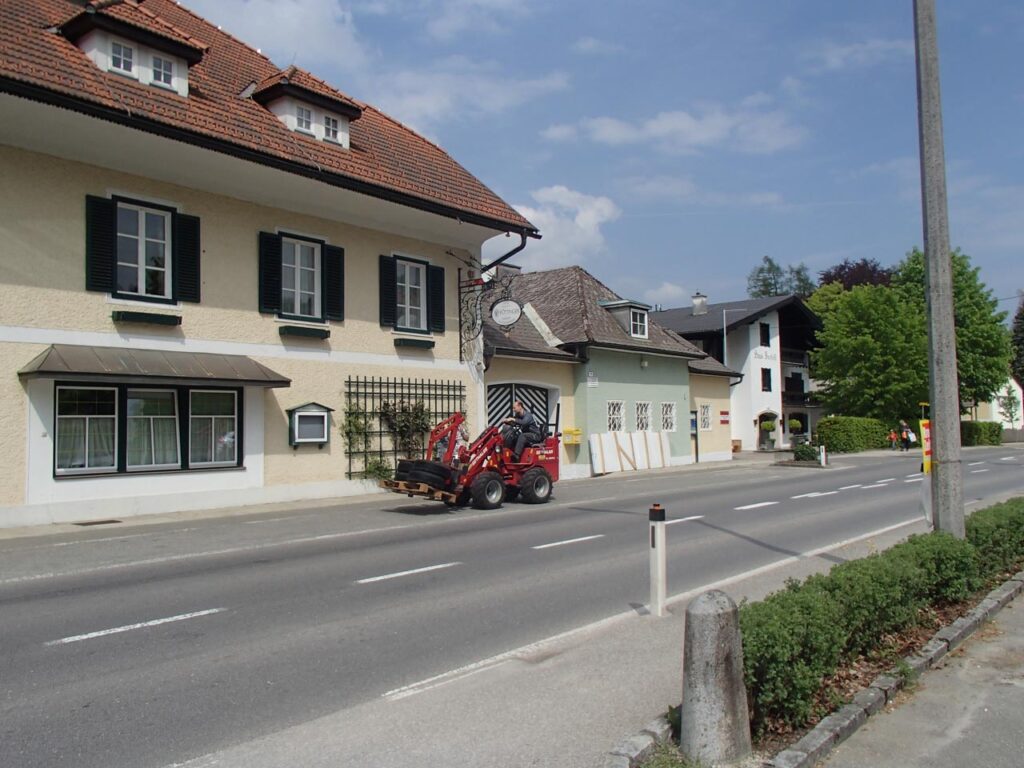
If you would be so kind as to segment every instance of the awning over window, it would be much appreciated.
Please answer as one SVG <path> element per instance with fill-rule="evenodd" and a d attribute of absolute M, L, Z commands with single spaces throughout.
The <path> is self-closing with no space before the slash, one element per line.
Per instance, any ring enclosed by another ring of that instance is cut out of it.
<path fill-rule="evenodd" d="M 246 356 L 57 344 L 49 347 L 18 372 L 21 378 L 45 378 L 101 382 L 240 385 L 270 387 L 289 387 L 290 380 Z"/>

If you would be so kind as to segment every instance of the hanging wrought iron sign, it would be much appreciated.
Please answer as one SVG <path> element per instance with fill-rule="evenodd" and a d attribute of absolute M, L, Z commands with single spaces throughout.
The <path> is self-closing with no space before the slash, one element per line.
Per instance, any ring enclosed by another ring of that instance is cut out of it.
<path fill-rule="evenodd" d="M 520 318 L 522 314 L 522 306 L 515 300 L 508 298 L 502 298 L 491 305 L 491 317 L 494 322 L 504 330 L 511 328 Z"/>

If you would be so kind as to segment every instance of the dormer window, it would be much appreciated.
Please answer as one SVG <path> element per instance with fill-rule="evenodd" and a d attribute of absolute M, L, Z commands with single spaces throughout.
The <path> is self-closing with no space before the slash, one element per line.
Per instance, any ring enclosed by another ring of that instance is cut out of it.
<path fill-rule="evenodd" d="M 173 87 L 173 81 L 174 65 L 173 61 L 163 57 L 158 56 L 154 56 L 152 60 L 152 79 L 155 84 L 162 85 L 168 87 Z"/>
<path fill-rule="evenodd" d="M 115 41 L 111 43 L 111 54 L 110 65 L 111 69 L 120 72 L 131 75 L 133 74 L 133 63 L 134 53 L 131 47 Z"/>
<path fill-rule="evenodd" d="M 312 110 L 302 106 L 296 106 L 296 130 L 312 133 Z"/>
<path fill-rule="evenodd" d="M 648 319 L 647 312 L 643 310 L 630 309 L 630 335 L 636 338 L 648 339 Z"/>
<path fill-rule="evenodd" d="M 339 124 L 337 119 L 325 114 L 324 121 L 324 138 L 329 141 L 338 142 L 339 136 Z"/>

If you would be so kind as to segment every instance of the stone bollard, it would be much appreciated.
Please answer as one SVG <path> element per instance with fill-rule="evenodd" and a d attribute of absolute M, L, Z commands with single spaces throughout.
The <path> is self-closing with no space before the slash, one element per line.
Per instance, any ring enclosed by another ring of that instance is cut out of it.
<path fill-rule="evenodd" d="M 695 598 L 686 609 L 683 669 L 683 696 L 681 709 L 680 750 L 685 757 L 705 765 L 735 764 L 748 757 L 752 752 L 737 605 L 723 592 L 712 589 Z"/>

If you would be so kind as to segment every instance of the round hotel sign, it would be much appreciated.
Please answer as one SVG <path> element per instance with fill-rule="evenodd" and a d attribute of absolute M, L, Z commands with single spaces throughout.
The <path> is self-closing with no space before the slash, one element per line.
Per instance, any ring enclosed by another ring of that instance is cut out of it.
<path fill-rule="evenodd" d="M 522 314 L 522 306 L 517 302 L 511 299 L 503 299 L 494 303 L 491 308 L 491 315 L 494 322 L 500 326 L 512 326 L 519 320 Z"/>

